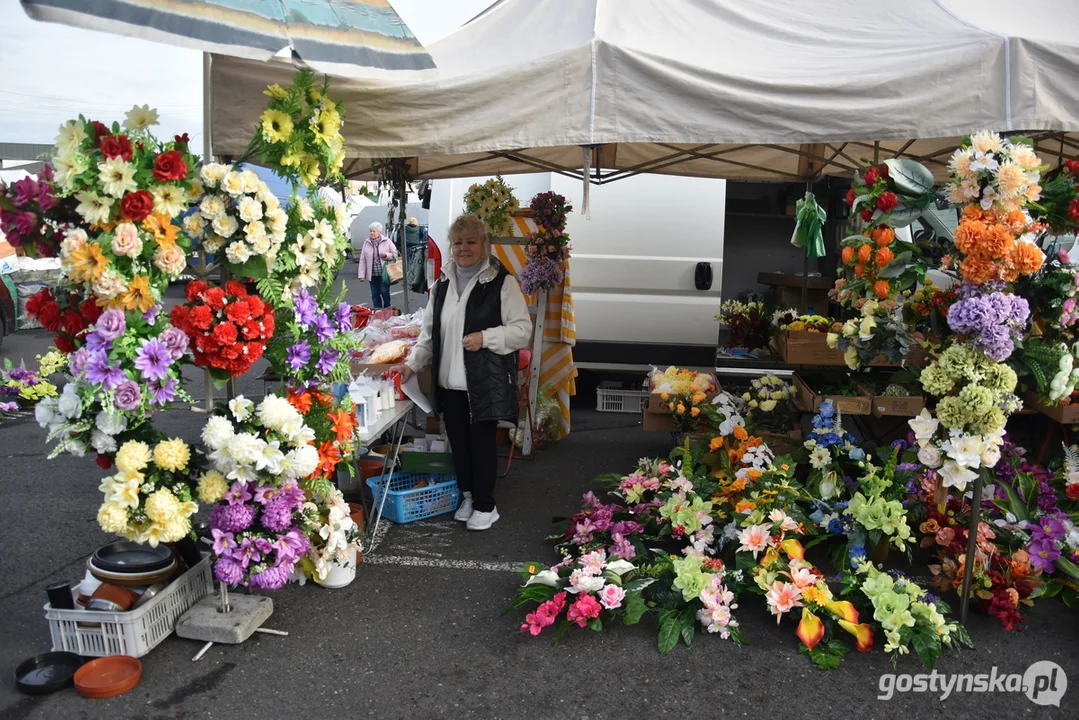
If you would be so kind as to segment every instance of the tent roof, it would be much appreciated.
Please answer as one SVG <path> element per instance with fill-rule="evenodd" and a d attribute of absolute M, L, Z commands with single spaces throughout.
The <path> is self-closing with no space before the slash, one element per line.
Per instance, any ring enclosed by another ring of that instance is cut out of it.
<path fill-rule="evenodd" d="M 608 180 L 633 172 L 653 172 L 750 180 L 795 180 L 827 174 L 847 174 L 876 152 L 919 157 L 941 177 L 956 137 L 984 128 L 1035 134 L 1042 155 L 1074 155 L 1079 142 L 1070 136 L 1042 131 L 1079 131 L 1079 98 L 1071 88 L 1079 68 L 1079 5 L 1069 0 L 1027 0 L 1021 18 L 1005 0 L 909 0 L 900 4 L 850 0 L 745 2 L 728 0 L 503 0 L 429 49 L 440 71 L 436 79 L 415 83 L 335 82 L 332 93 L 344 99 L 349 159 L 344 167 L 351 177 L 371 177 L 372 158 L 410 157 L 414 176 L 427 178 L 542 171 L 581 172 L 584 146 L 592 147 L 588 164 Z M 285 79 L 292 70 L 283 64 L 258 64 L 236 58 L 215 59 L 214 150 L 223 155 L 240 154 L 263 105 L 262 86 Z"/>

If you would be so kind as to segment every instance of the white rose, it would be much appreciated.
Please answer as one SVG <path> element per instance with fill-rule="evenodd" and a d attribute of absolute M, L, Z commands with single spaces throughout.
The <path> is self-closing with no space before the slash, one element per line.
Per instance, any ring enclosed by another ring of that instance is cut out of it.
<path fill-rule="evenodd" d="M 993 445 L 987 448 L 981 455 L 981 463 L 983 467 L 990 468 L 995 466 L 999 461 L 1001 456 L 1000 447 Z"/>
<path fill-rule="evenodd" d="M 97 429 L 103 433 L 110 435 L 116 435 L 125 430 L 128 425 L 128 421 L 125 415 L 120 412 L 109 412 L 103 410 L 96 415 L 95 422 Z"/>
<path fill-rule="evenodd" d="M 766 400 L 760 403 L 760 409 L 765 412 L 770 412 L 774 410 L 776 406 L 776 400 Z"/>
<path fill-rule="evenodd" d="M 45 428 L 55 422 L 57 418 L 57 410 L 58 400 L 54 397 L 48 397 L 39 401 L 35 408 L 35 418 L 41 428 Z"/>
<path fill-rule="evenodd" d="M 72 454 L 78 457 L 81 457 L 85 455 L 87 447 L 85 443 L 76 440 L 70 442 L 67 446 L 67 451 Z"/>
<path fill-rule="evenodd" d="M 68 383 L 58 401 L 58 409 L 63 416 L 68 419 L 73 419 L 81 414 L 82 407 L 82 403 L 77 393 L 76 388 L 74 383 Z"/>
<path fill-rule="evenodd" d="M 319 459 L 317 450 L 312 445 L 304 445 L 290 451 L 287 455 L 287 457 L 291 456 L 291 470 L 294 478 L 299 478 L 306 477 L 314 472 L 318 466 Z"/>
<path fill-rule="evenodd" d="M 920 462 L 927 467 L 935 469 L 940 466 L 941 459 L 939 451 L 933 444 L 927 444 L 918 450 L 918 457 Z"/>
<path fill-rule="evenodd" d="M 91 444 L 98 453 L 108 453 L 115 452 L 118 446 L 114 437 L 99 430 L 95 430 L 92 434 L 91 440 Z"/>

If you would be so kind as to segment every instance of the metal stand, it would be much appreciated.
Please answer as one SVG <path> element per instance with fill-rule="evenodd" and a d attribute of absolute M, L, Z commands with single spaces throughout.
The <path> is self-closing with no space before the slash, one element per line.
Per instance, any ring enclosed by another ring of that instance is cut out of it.
<path fill-rule="evenodd" d="M 965 568 L 960 597 L 960 623 L 965 626 L 967 621 L 977 546 L 977 536 L 980 517 L 980 510 L 984 479 L 988 469 L 981 468 L 975 478 L 972 493 L 970 518 L 968 528 L 968 537 L 966 553 Z"/>
<path fill-rule="evenodd" d="M 368 547 L 370 548 L 375 537 L 383 512 L 386 499 L 389 493 L 389 480 L 392 475 L 392 471 L 396 464 L 407 423 L 407 414 L 398 419 L 393 427 L 393 439 L 390 452 L 384 458 L 383 468 L 381 478 L 386 478 L 386 483 L 381 492 L 381 498 L 373 526 L 368 539 Z"/>
<path fill-rule="evenodd" d="M 539 291 L 537 298 L 537 311 L 534 326 L 531 367 L 528 395 L 529 415 L 533 417 L 538 395 L 543 351 L 547 309 L 548 291 L 544 289 Z M 532 423 L 528 421 L 524 430 L 524 438 L 522 444 L 522 455 L 527 456 L 531 455 L 533 451 L 533 432 Z"/>

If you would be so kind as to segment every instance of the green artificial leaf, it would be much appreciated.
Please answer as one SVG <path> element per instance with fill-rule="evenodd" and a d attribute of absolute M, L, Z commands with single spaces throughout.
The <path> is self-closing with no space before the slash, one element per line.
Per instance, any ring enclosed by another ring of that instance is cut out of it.
<path fill-rule="evenodd" d="M 597 617 L 589 621 L 588 626 L 592 631 L 601 632 L 603 629 L 603 625 L 601 620 Z"/>
<path fill-rule="evenodd" d="M 923 626 L 916 626 L 911 633 L 911 642 L 916 653 L 922 661 L 926 669 L 932 670 L 941 650 L 941 642 L 935 631 L 931 627 Z"/>
<path fill-rule="evenodd" d="M 265 256 L 259 255 L 250 258 L 241 265 L 236 265 L 227 261 L 223 263 L 233 277 L 238 279 L 249 278 L 256 281 L 267 276 L 267 269 Z"/>
<path fill-rule="evenodd" d="M 1028 511 L 1034 508 L 1036 504 L 1035 481 L 1033 475 L 1026 473 L 1020 473 L 1018 477 L 1021 493 L 1021 497 L 1026 499 L 1026 505 Z"/>
<path fill-rule="evenodd" d="M 658 634 L 658 648 L 661 656 L 667 655 L 677 644 L 680 638 L 680 624 L 678 618 L 677 611 L 669 610 L 664 610 L 660 615 Z"/>
<path fill-rule="evenodd" d="M 225 370 L 218 368 L 210 368 L 209 371 L 213 385 L 217 389 L 222 389 L 227 385 L 232 376 Z"/>
<path fill-rule="evenodd" d="M 858 207 L 862 203 L 872 198 L 870 194 L 864 194 L 856 197 L 850 211 L 852 215 L 856 212 Z"/>
<path fill-rule="evenodd" d="M 888 168 L 890 178 L 894 183 L 896 188 L 902 193 L 916 197 L 933 191 L 934 183 L 932 172 L 919 162 L 904 158 L 894 158 L 883 161 Z"/>
<path fill-rule="evenodd" d="M 556 629 L 553 636 L 555 647 L 559 646 L 562 642 L 566 634 L 572 625 L 568 620 L 563 620 Z"/>
<path fill-rule="evenodd" d="M 687 647 L 692 646 L 696 625 L 694 608 L 690 606 L 684 609 L 679 617 L 679 622 L 681 626 L 681 636 L 683 641 Z"/>
<path fill-rule="evenodd" d="M 903 252 L 898 255 L 876 275 L 880 278 L 892 278 L 900 276 L 911 267 L 911 252 Z"/>
<path fill-rule="evenodd" d="M 1079 609 L 1079 593 L 1070 589 L 1068 589 L 1059 594 L 1064 604 L 1071 610 Z"/>
<path fill-rule="evenodd" d="M 646 577 L 639 578 L 636 578 L 624 585 L 623 588 L 627 594 L 640 591 L 647 587 L 656 581 L 656 578 Z"/>
<path fill-rule="evenodd" d="M 636 625 L 647 611 L 647 606 L 643 598 L 639 592 L 631 592 L 626 594 L 624 608 L 625 611 L 623 621 L 625 625 Z"/>
<path fill-rule="evenodd" d="M 924 209 L 918 207 L 901 201 L 898 206 L 892 210 L 890 219 L 888 224 L 895 228 L 902 228 L 910 225 L 924 213 Z"/>
<path fill-rule="evenodd" d="M 1079 567 L 1062 555 L 1055 561 L 1056 568 L 1070 577 L 1077 582 L 1079 582 Z"/>

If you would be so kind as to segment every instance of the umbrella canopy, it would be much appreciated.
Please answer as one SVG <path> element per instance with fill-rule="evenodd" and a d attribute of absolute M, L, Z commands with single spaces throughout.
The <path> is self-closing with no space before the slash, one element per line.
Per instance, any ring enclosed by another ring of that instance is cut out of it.
<path fill-rule="evenodd" d="M 371 177 L 372 158 L 411 158 L 413 176 L 426 178 L 550 171 L 580 173 L 584 163 L 581 146 L 589 147 L 588 165 L 605 179 L 646 172 L 751 180 L 798 180 L 827 174 L 848 175 L 866 158 L 900 156 L 919 158 L 941 178 L 958 136 L 982 129 L 1033 134 L 1044 159 L 1074 154 L 1079 142 L 1062 132 L 1079 132 L 1079 97 L 1072 88 L 1079 69 L 1079 5 L 1072 0 L 1027 0 L 1019 17 L 1012 0 L 909 0 L 903 4 L 854 0 L 771 0 L 765 3 L 723 0 L 504 0 L 430 48 L 440 73 L 429 81 L 372 87 L 358 82 L 335 83 L 334 94 L 343 99 L 348 116 L 346 172 L 355 177 Z M 288 73 L 280 63 L 255 64 L 226 57 L 215 66 L 214 150 L 226 154 L 242 151 L 263 103 L 260 89 Z"/>
<path fill-rule="evenodd" d="M 265 61 L 289 47 L 297 57 L 316 71 L 346 77 L 366 78 L 422 76 L 434 68 L 434 61 L 386 0 L 177 0 L 19 0 L 30 18 L 171 44 L 214 53 Z"/>

